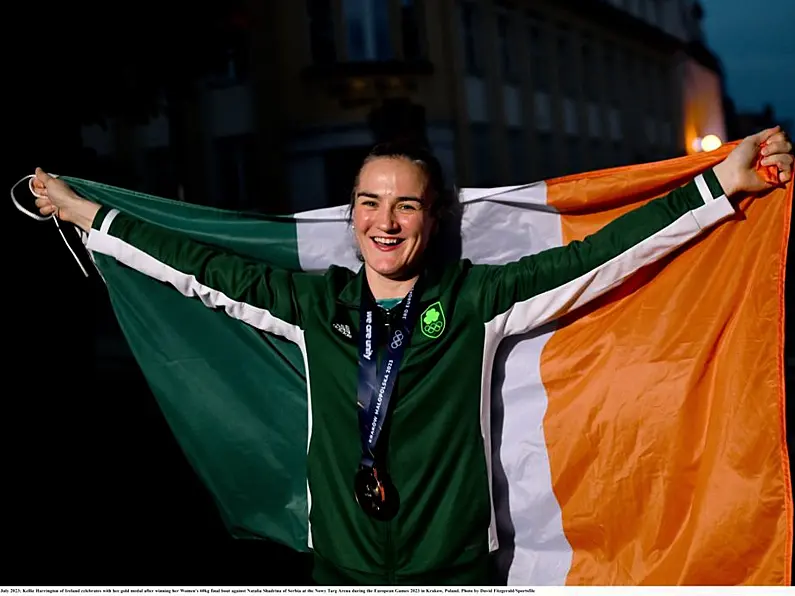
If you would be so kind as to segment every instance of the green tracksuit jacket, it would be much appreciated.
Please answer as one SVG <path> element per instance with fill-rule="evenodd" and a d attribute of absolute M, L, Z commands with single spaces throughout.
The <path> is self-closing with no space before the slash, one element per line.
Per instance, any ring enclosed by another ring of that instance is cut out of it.
<path fill-rule="evenodd" d="M 362 454 L 357 405 L 359 305 L 363 273 L 333 266 L 324 275 L 288 272 L 202 244 L 103 207 L 85 241 L 88 249 L 114 259 L 261 330 L 282 336 L 298 345 L 304 355 L 310 416 L 307 477 L 311 547 L 315 555 L 315 579 L 320 583 L 359 584 L 475 584 L 487 582 L 486 561 L 498 545 L 491 491 L 490 388 L 492 365 L 499 342 L 505 337 L 526 332 L 551 321 L 621 283 L 633 273 L 693 239 L 705 229 L 733 215 L 734 211 L 711 169 L 693 181 L 621 217 L 588 238 L 499 266 L 473 264 L 466 259 L 428 271 L 417 322 L 403 361 L 380 442 L 386 442 L 386 463 L 401 500 L 399 514 L 389 522 L 374 521 L 359 509 L 351 487 Z"/>

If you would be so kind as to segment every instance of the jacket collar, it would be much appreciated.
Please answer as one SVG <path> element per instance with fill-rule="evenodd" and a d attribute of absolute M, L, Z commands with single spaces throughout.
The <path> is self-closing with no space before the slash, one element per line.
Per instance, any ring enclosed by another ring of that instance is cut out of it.
<path fill-rule="evenodd" d="M 421 279 L 423 283 L 423 287 L 420 299 L 421 303 L 430 302 L 437 300 L 441 294 L 444 280 L 444 274 L 445 268 L 439 264 L 434 266 L 426 266 L 421 275 Z M 360 305 L 361 299 L 362 283 L 367 283 L 364 264 L 359 270 L 343 287 L 337 297 L 337 301 L 345 306 L 358 309 Z"/>

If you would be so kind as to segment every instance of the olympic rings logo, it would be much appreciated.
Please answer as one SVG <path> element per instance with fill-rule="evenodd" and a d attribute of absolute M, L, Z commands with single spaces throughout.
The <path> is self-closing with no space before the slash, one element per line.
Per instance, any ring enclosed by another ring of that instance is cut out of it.
<path fill-rule="evenodd" d="M 391 349 L 397 349 L 402 345 L 404 336 L 401 330 L 397 330 L 394 335 L 391 344 Z"/>
<path fill-rule="evenodd" d="M 434 334 L 440 332 L 443 327 L 443 321 L 437 321 L 429 323 L 424 326 L 428 333 Z"/>

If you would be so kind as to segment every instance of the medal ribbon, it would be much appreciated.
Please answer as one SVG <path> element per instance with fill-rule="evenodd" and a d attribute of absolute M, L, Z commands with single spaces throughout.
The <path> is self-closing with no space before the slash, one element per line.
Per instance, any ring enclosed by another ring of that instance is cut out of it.
<path fill-rule="evenodd" d="M 378 353 L 381 324 L 378 314 L 378 308 L 367 283 L 363 279 L 363 284 L 360 309 L 358 398 L 362 453 L 361 465 L 372 469 L 374 462 L 374 451 L 388 412 L 388 408 L 404 353 L 417 317 L 419 305 L 419 299 L 415 297 L 416 286 L 408 294 L 402 303 L 402 313 L 399 324 L 392 330 L 387 345 L 387 352 L 379 368 L 378 363 Z"/>

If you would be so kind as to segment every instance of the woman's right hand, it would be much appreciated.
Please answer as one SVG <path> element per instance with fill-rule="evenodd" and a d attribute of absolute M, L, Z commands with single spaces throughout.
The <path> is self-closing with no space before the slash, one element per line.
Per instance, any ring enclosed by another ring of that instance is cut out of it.
<path fill-rule="evenodd" d="M 100 206 L 77 195 L 65 182 L 46 173 L 40 168 L 36 168 L 32 184 L 34 192 L 40 196 L 36 199 L 35 204 L 42 216 L 47 216 L 53 214 L 63 221 L 73 223 L 87 232 L 90 231 L 95 215 L 99 211 Z"/>

